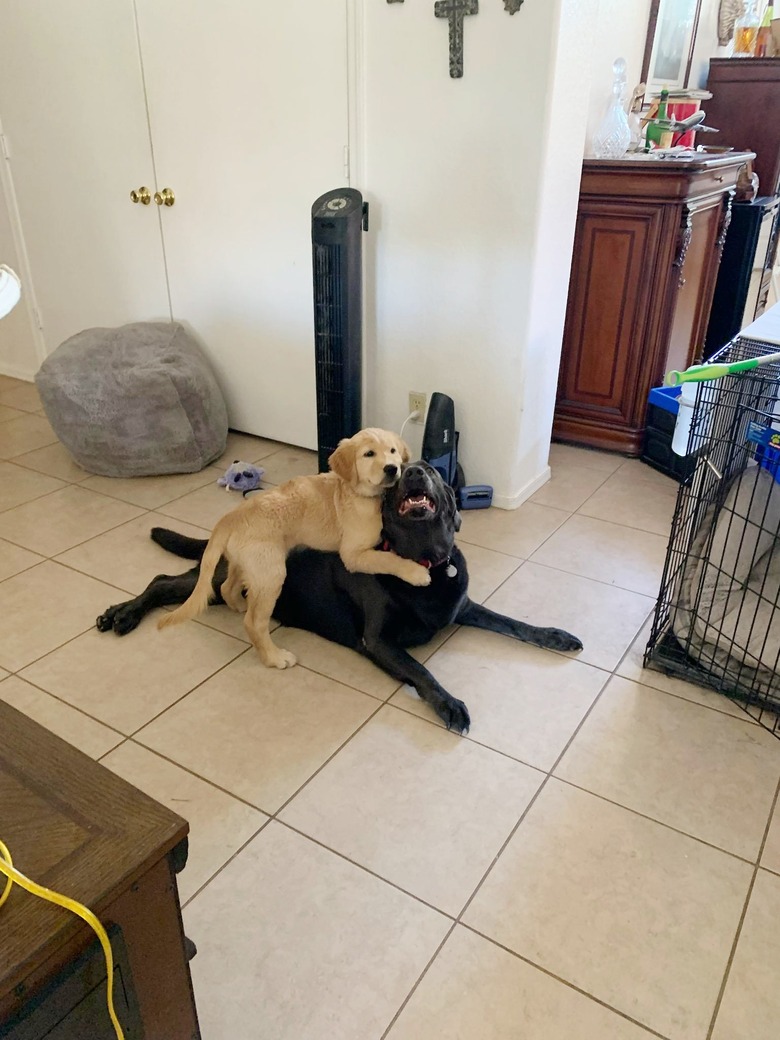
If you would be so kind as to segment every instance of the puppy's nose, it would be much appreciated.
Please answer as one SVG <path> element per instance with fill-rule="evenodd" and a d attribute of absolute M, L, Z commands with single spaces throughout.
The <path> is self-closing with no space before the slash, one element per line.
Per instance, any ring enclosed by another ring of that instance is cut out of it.
<path fill-rule="evenodd" d="M 397 476 L 398 472 L 398 466 L 393 464 L 388 464 L 384 466 L 384 473 L 389 477 L 393 477 Z"/>

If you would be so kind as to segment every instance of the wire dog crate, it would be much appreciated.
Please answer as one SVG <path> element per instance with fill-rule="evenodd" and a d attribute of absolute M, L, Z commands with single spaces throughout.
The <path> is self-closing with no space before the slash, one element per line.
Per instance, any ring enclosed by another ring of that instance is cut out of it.
<path fill-rule="evenodd" d="M 698 384 L 688 450 L 697 460 L 692 473 L 680 486 L 652 629 L 644 658 L 644 665 L 716 690 L 737 701 L 754 718 L 780 738 L 780 363 L 771 363 L 752 371 Z M 710 361 L 728 363 L 778 352 L 777 344 L 738 338 L 720 350 Z"/>

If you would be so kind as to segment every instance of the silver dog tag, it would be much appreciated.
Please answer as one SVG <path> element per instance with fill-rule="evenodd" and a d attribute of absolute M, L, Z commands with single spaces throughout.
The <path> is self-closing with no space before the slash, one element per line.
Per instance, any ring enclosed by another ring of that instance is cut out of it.
<path fill-rule="evenodd" d="M 451 578 L 455 577 L 458 573 L 457 569 L 453 564 L 449 564 L 446 570 L 446 575 Z"/>

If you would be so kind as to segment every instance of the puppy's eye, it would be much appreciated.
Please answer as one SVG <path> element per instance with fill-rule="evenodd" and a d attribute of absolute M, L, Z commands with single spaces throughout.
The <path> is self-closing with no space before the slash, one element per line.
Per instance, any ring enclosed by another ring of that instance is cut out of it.
<path fill-rule="evenodd" d="M 392 448 L 391 449 L 391 453 L 396 453 L 396 448 L 394 447 Z"/>
<path fill-rule="evenodd" d="M 369 450 L 364 453 L 364 457 L 373 457 L 375 454 L 374 450 Z"/>

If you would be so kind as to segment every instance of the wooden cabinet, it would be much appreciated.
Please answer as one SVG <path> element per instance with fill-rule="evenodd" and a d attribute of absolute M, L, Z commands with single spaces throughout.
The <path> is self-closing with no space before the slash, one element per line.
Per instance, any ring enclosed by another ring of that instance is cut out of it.
<path fill-rule="evenodd" d="M 10 850 L 17 868 L 39 883 L 77 899 L 95 912 L 107 929 L 115 957 L 115 1007 L 128 1040 L 198 1040 L 199 1035 L 175 876 L 186 860 L 187 822 L 0 700 L 0 836 Z M 77 916 L 15 887 L 0 912 L 0 1037 L 17 1040 L 115 1040 L 105 1004 L 106 965 L 93 933 Z"/>
<path fill-rule="evenodd" d="M 642 449 L 648 393 L 670 368 L 683 369 L 701 356 L 722 247 L 730 218 L 732 196 L 738 173 L 752 153 L 730 153 L 714 157 L 703 155 L 687 160 L 668 160 L 645 154 L 617 160 L 585 160 L 583 169 L 553 434 L 553 438 L 638 455 Z"/>
<path fill-rule="evenodd" d="M 759 59 L 711 59 L 707 86 L 714 96 L 705 105 L 708 125 L 718 128 L 717 144 L 755 151 L 754 171 L 759 176 L 759 191 L 762 196 L 771 196 L 780 192 L 780 57 Z"/>

